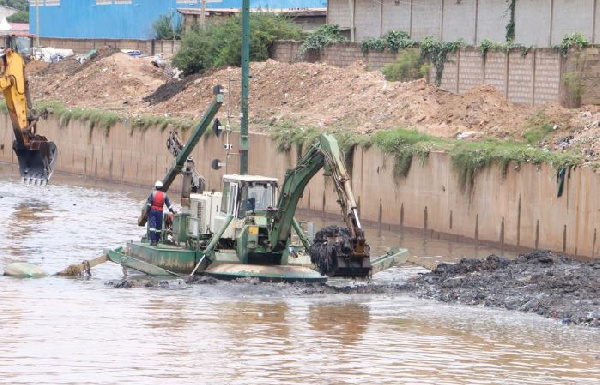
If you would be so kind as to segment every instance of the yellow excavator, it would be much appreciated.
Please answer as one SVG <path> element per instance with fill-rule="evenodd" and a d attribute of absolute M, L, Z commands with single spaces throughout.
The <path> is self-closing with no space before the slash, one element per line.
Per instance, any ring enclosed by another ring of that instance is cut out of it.
<path fill-rule="evenodd" d="M 25 183 L 39 185 L 47 184 L 52 175 L 58 152 L 57 146 L 42 135 L 37 134 L 36 127 L 37 122 L 43 114 L 35 116 L 32 111 L 25 75 L 25 63 L 21 55 L 9 47 L 0 53 L 0 85 L 6 100 L 6 104 L 12 123 L 15 139 L 13 143 L 13 149 L 17 156 L 21 178 Z"/>

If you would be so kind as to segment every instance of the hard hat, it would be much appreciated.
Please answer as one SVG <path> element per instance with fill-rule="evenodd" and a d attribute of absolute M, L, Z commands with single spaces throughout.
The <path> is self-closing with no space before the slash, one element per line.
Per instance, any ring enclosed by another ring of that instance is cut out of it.
<path fill-rule="evenodd" d="M 163 187 L 163 183 L 159 180 L 158 179 L 155 183 L 155 187 L 157 188 L 161 188 Z"/>

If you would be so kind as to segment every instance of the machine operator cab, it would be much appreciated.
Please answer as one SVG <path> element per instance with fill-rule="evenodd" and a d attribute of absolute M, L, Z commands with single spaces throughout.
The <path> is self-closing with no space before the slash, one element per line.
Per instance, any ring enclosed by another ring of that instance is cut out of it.
<path fill-rule="evenodd" d="M 243 228 L 247 220 L 255 220 L 260 221 L 257 225 L 266 225 L 266 222 L 262 224 L 262 219 L 266 217 L 268 212 L 274 212 L 277 204 L 277 191 L 278 183 L 276 178 L 253 175 L 246 175 L 228 174 L 223 177 L 224 186 L 221 198 L 220 208 L 216 213 L 211 227 L 216 230 L 220 228 L 225 222 L 228 216 L 233 216 L 232 224 L 228 228 L 223 235 L 223 238 L 234 239 L 237 232 Z"/>

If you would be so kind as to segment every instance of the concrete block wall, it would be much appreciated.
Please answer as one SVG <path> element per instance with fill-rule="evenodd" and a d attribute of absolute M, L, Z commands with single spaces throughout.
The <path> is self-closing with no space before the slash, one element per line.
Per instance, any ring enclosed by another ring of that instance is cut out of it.
<path fill-rule="evenodd" d="M 323 51 L 322 56 L 322 61 L 332 65 L 342 67 L 351 65 L 357 61 L 364 60 L 364 58 L 360 48 L 357 44 L 351 43 L 341 43 L 326 47 Z"/>
<path fill-rule="evenodd" d="M 484 65 L 484 83 L 491 85 L 502 92 L 506 95 L 508 87 L 508 57 L 505 53 L 493 52 L 488 52 L 486 55 Z"/>
<path fill-rule="evenodd" d="M 459 94 L 465 93 L 472 88 L 485 83 L 484 80 L 484 67 L 485 61 L 482 59 L 479 51 L 474 49 L 464 49 L 460 51 L 458 69 L 459 67 L 458 76 L 459 81 L 457 89 Z"/>
<path fill-rule="evenodd" d="M 600 47 L 585 48 L 582 52 L 570 52 L 564 63 L 564 67 L 563 74 L 576 74 L 581 80 L 582 89 L 583 93 L 581 99 L 581 104 L 597 104 L 600 99 Z M 563 91 L 563 95 L 567 100 L 567 95 Z M 563 89 L 566 88 L 563 84 Z"/>
<path fill-rule="evenodd" d="M 530 49 L 525 56 L 520 49 L 514 49 L 508 52 L 489 50 L 483 58 L 478 48 L 468 47 L 450 55 L 444 66 L 441 88 L 455 93 L 462 94 L 479 85 L 488 84 L 493 86 L 515 103 L 538 105 L 548 101 L 557 102 L 564 102 L 562 80 L 563 60 L 560 54 L 553 49 Z M 385 65 L 397 61 L 397 54 L 386 52 L 381 53 L 373 52 L 363 55 L 357 43 L 342 43 L 325 47 L 321 57 L 322 61 L 335 66 L 348 66 L 360 60 L 371 70 L 381 70 Z M 585 90 L 582 100 L 588 104 L 600 103 L 600 48 L 588 48 L 580 56 L 570 55 L 571 68 L 575 67 L 575 58 L 578 57 L 580 70 L 584 78 Z M 278 42 L 274 44 L 273 59 L 289 63 L 292 57 L 297 57 L 298 42 Z M 430 79 L 435 79 L 435 69 L 432 65 Z"/>
<path fill-rule="evenodd" d="M 272 56 L 275 60 L 286 63 L 293 63 L 297 61 L 301 60 L 299 54 L 299 50 L 302 44 L 301 42 L 291 41 L 278 41 L 273 45 L 272 50 Z"/>
<path fill-rule="evenodd" d="M 509 66 L 508 99 L 516 103 L 533 104 L 533 91 L 534 69 L 534 54 L 528 54 L 527 56 L 523 56 L 513 51 L 509 56 Z"/>
<path fill-rule="evenodd" d="M 429 234 L 444 234 L 450 237 L 476 239 L 483 242 L 531 248 L 541 248 L 581 256 L 598 257 L 597 231 L 600 227 L 600 201 L 596 192 L 600 187 L 600 175 L 590 168 L 578 167 L 570 170 L 565 180 L 563 196 L 557 197 L 556 169 L 549 165 L 522 164 L 520 168 L 509 167 L 506 176 L 500 167 L 495 166 L 485 169 L 476 176 L 473 191 L 469 194 L 462 190 L 448 153 L 432 152 L 425 163 L 415 160 L 406 178 L 396 181 L 393 177 L 393 156 L 384 154 L 374 147 L 356 149 L 353 156 L 352 185 L 362 220 L 391 230 L 420 229 Z M 91 129 L 85 123 L 73 121 L 66 127 L 61 127 L 58 120 L 52 117 L 44 122 L 42 133 L 56 142 L 60 150 L 56 171 L 120 183 L 146 186 L 150 189 L 154 181 L 163 177 L 174 159 L 164 146 L 169 131 L 152 128 L 144 131 L 119 123 L 108 131 L 99 128 Z M 283 178 L 285 170 L 295 165 L 296 152 L 280 153 L 268 135 L 250 133 L 249 169 L 252 173 Z M 238 170 L 237 157 L 226 159 L 222 149 L 223 139 L 212 135 L 201 139 L 193 154 L 197 169 L 207 178 L 208 189 L 220 190 L 222 174 Z M 299 207 L 337 215 L 340 211 L 332 184 L 319 172 L 306 188 Z M 0 115 L 0 162 L 17 164 L 11 147 L 13 136 L 10 118 Z M 225 159 L 229 168 L 216 171 L 209 168 L 213 158 Z M 175 180 L 172 191 L 179 191 L 181 180 Z M 184 141 L 190 133 L 182 133 Z"/>
<path fill-rule="evenodd" d="M 555 51 L 551 49 L 537 49 L 534 53 L 535 64 L 534 67 L 534 96 L 533 105 L 543 104 L 547 101 L 560 101 L 562 64 L 561 56 Z"/>
<path fill-rule="evenodd" d="M 93 49 L 108 47 L 120 49 L 127 49 L 140 50 L 142 53 L 150 55 L 159 54 L 173 54 L 180 48 L 180 41 L 146 40 L 118 39 L 81 39 L 59 38 L 40 38 L 40 44 L 44 47 L 62 48 L 71 49 L 77 54 L 85 53 Z"/>

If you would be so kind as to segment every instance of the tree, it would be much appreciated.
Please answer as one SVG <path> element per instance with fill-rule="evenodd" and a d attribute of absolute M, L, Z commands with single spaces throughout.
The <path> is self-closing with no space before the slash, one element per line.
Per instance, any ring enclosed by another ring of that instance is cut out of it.
<path fill-rule="evenodd" d="M 180 19 L 174 20 L 176 19 L 175 14 L 172 13 L 160 15 L 158 19 L 152 24 L 155 34 L 158 39 L 164 40 L 168 40 L 181 39 L 182 28 Z"/>
<path fill-rule="evenodd" d="M 0 0 L 0 5 L 14 8 L 20 11 L 28 11 L 29 7 L 29 0 Z M 42 0 L 40 0 L 41 3 Z"/>
<path fill-rule="evenodd" d="M 242 30 L 240 14 L 218 23 L 210 23 L 204 28 L 196 28 L 187 32 L 183 38 L 181 46 L 173 58 L 173 64 L 183 71 L 186 75 L 204 71 L 211 68 L 230 65 L 239 66 L 241 62 Z M 287 18 L 271 13 L 254 13 L 250 15 L 251 19 L 250 50 L 251 60 L 260 61 L 268 59 L 272 44 L 278 40 L 302 40 L 302 32 L 299 27 Z"/>
<path fill-rule="evenodd" d="M 20 11 L 12 15 L 7 18 L 7 21 L 13 23 L 21 23 L 28 24 L 29 22 L 29 12 L 27 11 Z"/>

